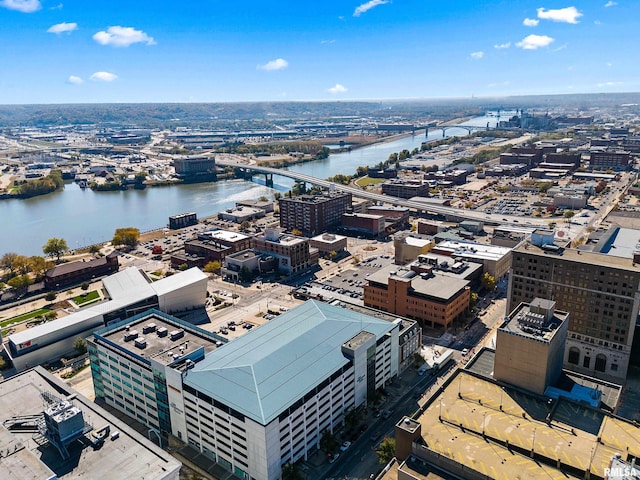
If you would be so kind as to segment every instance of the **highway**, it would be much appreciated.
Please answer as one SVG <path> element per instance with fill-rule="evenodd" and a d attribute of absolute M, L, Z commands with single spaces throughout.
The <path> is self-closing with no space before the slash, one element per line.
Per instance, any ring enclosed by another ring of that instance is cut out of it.
<path fill-rule="evenodd" d="M 308 175 L 281 169 L 216 160 L 216 165 L 224 167 L 236 167 L 264 174 L 279 175 L 326 188 L 349 193 L 356 197 L 363 198 L 380 203 L 384 203 L 428 213 L 443 215 L 450 219 L 460 219 L 480 221 L 493 224 L 517 224 L 524 227 L 547 227 L 548 221 L 531 217 L 527 218 L 526 224 L 522 226 L 522 217 L 505 215 L 489 214 L 452 207 L 433 205 L 365 191 L 361 189 L 332 182 Z"/>

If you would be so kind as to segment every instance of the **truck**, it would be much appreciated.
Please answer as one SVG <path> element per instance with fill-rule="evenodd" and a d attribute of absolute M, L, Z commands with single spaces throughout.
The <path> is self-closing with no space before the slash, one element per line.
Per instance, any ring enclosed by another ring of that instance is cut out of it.
<path fill-rule="evenodd" d="M 442 370 L 446 367 L 449 362 L 453 360 L 453 350 L 448 349 L 440 355 L 434 360 L 433 367 L 434 372 Z"/>

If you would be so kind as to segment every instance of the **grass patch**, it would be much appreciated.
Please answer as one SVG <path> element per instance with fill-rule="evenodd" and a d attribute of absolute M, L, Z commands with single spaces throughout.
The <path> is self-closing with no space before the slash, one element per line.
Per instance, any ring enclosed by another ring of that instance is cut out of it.
<path fill-rule="evenodd" d="M 384 182 L 387 179 L 379 178 L 371 178 L 367 176 L 365 176 L 355 181 L 355 185 L 356 184 L 361 187 L 364 187 L 372 185 L 376 185 Z"/>
<path fill-rule="evenodd" d="M 88 292 L 85 294 L 79 295 L 73 298 L 72 301 L 78 305 L 82 305 L 96 300 L 99 299 L 99 295 L 97 290 L 92 291 Z"/>
<path fill-rule="evenodd" d="M 40 309 L 29 312 L 16 316 L 10 318 L 1 322 L 0 323 L 0 329 L 14 323 L 18 323 L 27 320 L 40 316 L 43 316 L 52 311 L 51 309 L 45 307 Z"/>

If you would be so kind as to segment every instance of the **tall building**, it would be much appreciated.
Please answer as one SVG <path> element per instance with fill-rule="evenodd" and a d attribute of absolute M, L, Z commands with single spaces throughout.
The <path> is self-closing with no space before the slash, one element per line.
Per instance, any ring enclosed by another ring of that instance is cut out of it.
<path fill-rule="evenodd" d="M 176 173 L 179 177 L 187 179 L 202 178 L 215 178 L 216 174 L 216 170 L 215 157 L 202 155 L 193 155 L 174 159 L 174 166 Z"/>
<path fill-rule="evenodd" d="M 278 269 L 289 274 L 297 273 L 306 269 L 310 266 L 317 263 L 319 258 L 319 253 L 317 249 L 311 249 L 309 239 L 304 237 L 281 233 L 278 229 L 268 229 L 262 234 L 254 237 L 254 250 L 259 253 L 265 256 L 272 256 L 278 260 Z"/>
<path fill-rule="evenodd" d="M 524 241 L 513 250 L 508 296 L 508 312 L 522 302 L 529 302 L 537 297 L 555 301 L 558 309 L 570 313 L 567 341 L 564 362 L 565 367 L 583 374 L 622 383 L 626 378 L 631 349 L 640 303 L 640 270 L 636 249 L 640 242 L 640 231 L 617 228 L 611 230 L 608 236 L 600 240 L 595 251 L 587 251 L 561 247 L 552 243 L 549 237 L 536 232 L 532 233 L 531 241 Z"/>
<path fill-rule="evenodd" d="M 280 226 L 289 232 L 296 228 L 305 236 L 310 237 L 326 232 L 328 228 L 340 225 L 343 214 L 350 210 L 352 201 L 352 194 L 332 191 L 319 195 L 304 195 L 280 198 L 279 202 L 280 214 Z"/>
<path fill-rule="evenodd" d="M 562 374 L 562 365 L 566 339 L 569 314 L 555 310 L 555 302 L 536 297 L 530 304 L 522 303 L 509 315 L 497 330 L 494 369 L 494 378 L 540 395 L 544 394 L 547 387 L 556 383 Z"/>

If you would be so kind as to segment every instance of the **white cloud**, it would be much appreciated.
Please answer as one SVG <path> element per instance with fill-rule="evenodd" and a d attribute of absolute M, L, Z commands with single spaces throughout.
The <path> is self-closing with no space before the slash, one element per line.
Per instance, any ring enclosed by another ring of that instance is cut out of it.
<path fill-rule="evenodd" d="M 332 44 L 336 42 L 335 38 L 330 40 L 321 40 L 320 44 Z"/>
<path fill-rule="evenodd" d="M 69 23 L 63 22 L 63 23 L 56 24 L 50 27 L 47 31 L 49 33 L 53 33 L 57 34 L 64 33 L 69 33 L 78 29 L 78 24 L 73 22 Z"/>
<path fill-rule="evenodd" d="M 377 6 L 387 4 L 389 3 L 389 0 L 370 0 L 367 2 L 362 4 L 355 8 L 353 16 L 358 17 L 362 14 L 372 9 Z"/>
<path fill-rule="evenodd" d="M 523 21 L 523 25 L 529 27 L 534 27 L 538 25 L 539 24 L 539 20 L 536 19 L 526 18 Z"/>
<path fill-rule="evenodd" d="M 535 35 L 533 34 L 526 37 L 515 45 L 518 47 L 527 50 L 534 50 L 543 47 L 545 47 L 552 43 L 555 40 L 553 38 L 545 35 Z"/>
<path fill-rule="evenodd" d="M 511 44 L 511 42 L 507 42 L 505 43 L 499 44 L 495 44 L 494 47 L 496 49 L 506 49 L 510 48 Z"/>
<path fill-rule="evenodd" d="M 70 75 L 67 80 L 67 83 L 77 85 L 81 84 L 84 82 L 82 78 L 74 75 Z M 99 72 L 102 73 L 106 73 L 104 72 Z"/>
<path fill-rule="evenodd" d="M 573 24 L 577 24 L 579 16 L 580 17 L 584 15 L 573 6 L 560 9 L 553 9 L 547 10 L 543 8 L 537 8 L 537 14 L 538 18 L 543 19 L 551 20 L 555 22 L 560 22 Z"/>
<path fill-rule="evenodd" d="M 32 13 L 41 9 L 42 6 L 39 0 L 0 0 L 0 6 L 8 9 L 13 10 L 19 11 L 25 13 Z"/>
<path fill-rule="evenodd" d="M 288 62 L 284 59 L 279 58 L 270 61 L 265 64 L 256 66 L 260 70 L 273 71 L 280 70 L 288 67 Z"/>
<path fill-rule="evenodd" d="M 618 86 L 623 84 L 623 82 L 617 81 L 607 81 L 609 82 L 604 82 L 596 84 L 596 86 L 601 88 L 604 87 L 609 87 Z"/>
<path fill-rule="evenodd" d="M 484 56 L 484 52 L 482 51 L 475 51 L 477 52 L 472 52 L 470 55 L 471 58 L 478 60 L 483 58 Z"/>
<path fill-rule="evenodd" d="M 103 71 L 93 73 L 90 77 L 90 79 L 94 81 L 107 82 L 111 82 L 117 79 L 118 77 L 117 75 L 109 72 Z"/>
<path fill-rule="evenodd" d="M 100 31 L 93 35 L 93 39 L 98 43 L 102 45 L 110 45 L 116 47 L 127 47 L 136 43 L 145 43 L 148 45 L 155 45 L 156 43 L 154 39 L 141 30 L 137 30 L 131 27 L 111 26 L 105 31 Z"/>
<path fill-rule="evenodd" d="M 618 5 L 617 2 L 610 0 L 603 6 L 606 8 L 612 7 Z"/>
<path fill-rule="evenodd" d="M 347 90 L 348 89 L 344 86 L 340 84 L 336 84 L 336 85 L 328 89 L 327 91 L 332 94 L 336 94 L 345 93 Z"/>

